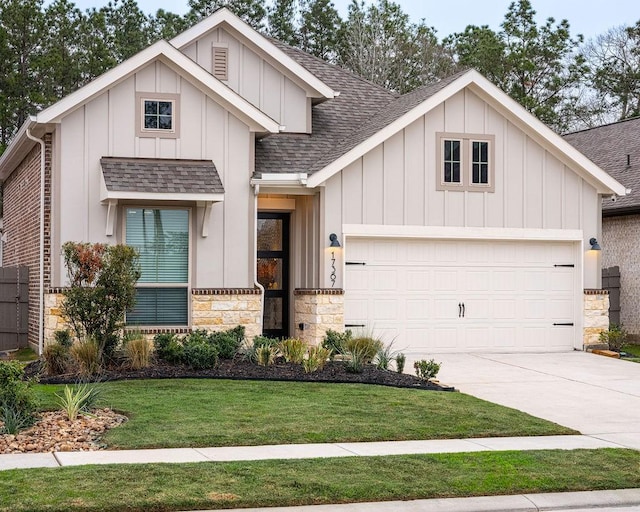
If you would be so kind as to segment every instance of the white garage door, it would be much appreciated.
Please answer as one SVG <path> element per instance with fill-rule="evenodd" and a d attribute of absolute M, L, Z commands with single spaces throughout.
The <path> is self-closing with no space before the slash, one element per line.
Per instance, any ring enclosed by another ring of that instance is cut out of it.
<path fill-rule="evenodd" d="M 363 326 L 388 342 L 394 340 L 395 349 L 409 351 L 449 352 L 492 351 L 560 351 L 573 349 L 579 300 L 575 245 L 570 242 L 450 241 L 348 238 L 345 247 L 345 324 L 354 328 Z"/>

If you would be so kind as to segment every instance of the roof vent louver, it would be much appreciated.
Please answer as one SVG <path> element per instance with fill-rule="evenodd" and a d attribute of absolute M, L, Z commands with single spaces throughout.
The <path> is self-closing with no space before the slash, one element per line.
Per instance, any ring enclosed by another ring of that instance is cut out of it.
<path fill-rule="evenodd" d="M 219 80 L 228 80 L 228 46 L 222 46 L 214 45 L 212 48 L 212 64 L 213 76 Z"/>

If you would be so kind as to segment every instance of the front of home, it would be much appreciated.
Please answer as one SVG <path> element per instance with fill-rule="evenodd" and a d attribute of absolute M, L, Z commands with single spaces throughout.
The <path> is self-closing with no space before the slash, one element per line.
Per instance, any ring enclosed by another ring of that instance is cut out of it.
<path fill-rule="evenodd" d="M 588 241 L 601 238 L 601 197 L 625 194 L 625 188 L 472 69 L 400 97 L 255 31 L 223 8 L 173 40 L 158 42 L 27 121 L 0 160 L 0 178 L 4 180 L 4 265 L 30 266 L 30 343 L 40 349 L 64 323 L 59 308 L 66 277 L 60 249 L 65 241 L 124 243 L 139 249 L 142 273 L 135 307 L 126 320 L 148 333 L 246 326 L 248 335 L 297 336 L 317 343 L 327 329 L 364 328 L 408 351 L 554 351 L 580 349 L 607 326 L 607 296 L 599 289 L 601 260 Z"/>

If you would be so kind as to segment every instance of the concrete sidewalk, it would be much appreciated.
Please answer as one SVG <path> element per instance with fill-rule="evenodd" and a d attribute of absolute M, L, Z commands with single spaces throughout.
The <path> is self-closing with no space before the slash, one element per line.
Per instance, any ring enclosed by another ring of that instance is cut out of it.
<path fill-rule="evenodd" d="M 0 455 L 0 470 L 104 464 L 212 462 L 241 461 L 276 459 L 291 459 L 422 454 L 518 450 L 567 449 L 625 448 L 627 446 L 590 436 L 576 435 L 572 436 L 509 437 L 440 440 L 310 444 L 277 445 L 234 447 L 188 448 L 132 450 L 113 450 L 78 452 L 63 452 L 28 454 L 12 454 Z"/>

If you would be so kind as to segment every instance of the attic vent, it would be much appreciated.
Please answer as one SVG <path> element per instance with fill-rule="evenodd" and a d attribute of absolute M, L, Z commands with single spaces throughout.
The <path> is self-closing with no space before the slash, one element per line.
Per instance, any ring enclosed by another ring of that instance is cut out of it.
<path fill-rule="evenodd" d="M 212 48 L 212 62 L 213 76 L 220 80 L 228 80 L 228 47 L 215 45 Z"/>

